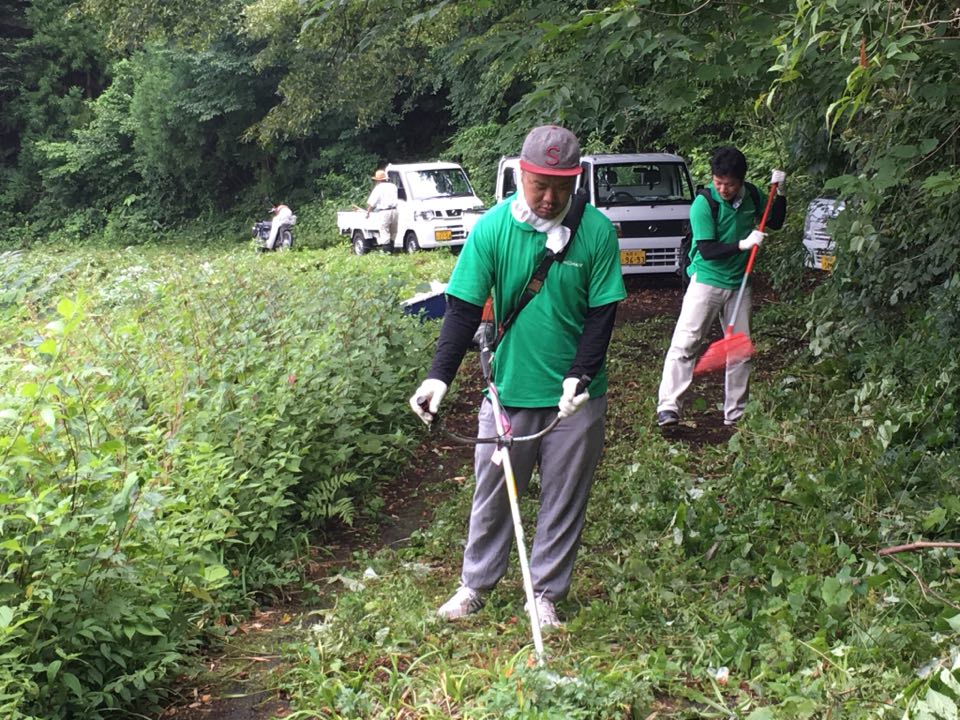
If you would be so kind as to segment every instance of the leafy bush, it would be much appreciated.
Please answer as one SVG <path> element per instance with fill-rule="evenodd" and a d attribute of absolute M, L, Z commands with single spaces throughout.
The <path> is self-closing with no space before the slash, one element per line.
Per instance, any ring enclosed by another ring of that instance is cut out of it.
<path fill-rule="evenodd" d="M 158 685 L 176 668 L 219 614 L 244 605 L 247 594 L 290 578 L 281 567 L 295 541 L 335 520 L 350 523 L 380 478 L 402 461 L 409 445 L 405 396 L 422 366 L 434 330 L 400 314 L 396 300 L 405 283 L 384 273 L 381 280 L 363 279 L 362 261 L 341 250 L 332 262 L 304 253 L 265 256 L 243 253 L 144 254 L 131 248 L 120 259 L 95 252 L 34 258 L 12 253 L 0 300 L 0 336 L 7 351 L 0 367 L 0 657 L 0 706 L 6 718 L 107 717 L 111 710 L 156 700 Z M 76 294 L 48 305 L 67 286 Z"/>

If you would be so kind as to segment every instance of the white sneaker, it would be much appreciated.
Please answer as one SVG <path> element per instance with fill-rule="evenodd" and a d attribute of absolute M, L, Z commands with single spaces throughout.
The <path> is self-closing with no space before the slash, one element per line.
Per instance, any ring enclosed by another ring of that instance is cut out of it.
<path fill-rule="evenodd" d="M 485 599 L 481 592 L 465 586 L 461 585 L 451 598 L 446 601 L 437 611 L 438 615 L 447 620 L 454 620 L 479 611 L 485 603 Z"/>
<path fill-rule="evenodd" d="M 557 615 L 555 607 L 553 602 L 542 595 L 535 597 L 537 613 L 541 629 L 549 627 L 561 627 L 562 624 Z M 526 603 L 524 608 L 528 610 Z"/>

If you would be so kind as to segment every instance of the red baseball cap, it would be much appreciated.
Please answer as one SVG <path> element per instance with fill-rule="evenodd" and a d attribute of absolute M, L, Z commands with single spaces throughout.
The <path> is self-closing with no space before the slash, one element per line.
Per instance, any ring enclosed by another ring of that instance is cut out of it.
<path fill-rule="evenodd" d="M 567 129 L 553 125 L 547 125 L 533 128 L 525 138 L 520 155 L 520 166 L 523 170 L 538 174 L 560 176 L 573 176 L 581 173 L 579 143 L 575 135 Z"/>

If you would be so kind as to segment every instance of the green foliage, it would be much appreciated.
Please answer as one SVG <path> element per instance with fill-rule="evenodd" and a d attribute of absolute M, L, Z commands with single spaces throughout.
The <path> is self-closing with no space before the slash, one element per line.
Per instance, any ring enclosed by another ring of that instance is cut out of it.
<path fill-rule="evenodd" d="M 409 447 L 406 391 L 420 372 L 434 331 L 397 311 L 398 292 L 409 293 L 419 273 L 411 258 L 366 277 L 365 262 L 342 247 L 327 255 L 182 252 L 171 256 L 128 249 L 124 256 L 96 252 L 42 255 L 6 254 L 0 305 L 0 337 L 6 351 L 0 369 L 0 611 L 0 706 L 8 717 L 106 717 L 116 710 L 156 702 L 158 690 L 221 613 L 243 608 L 251 594 L 292 578 L 284 567 L 302 538 L 334 521 L 352 523 L 383 476 L 403 460 Z"/>
<path fill-rule="evenodd" d="M 659 364 L 642 361 L 668 341 L 674 322 L 662 316 L 642 323 L 619 325 L 611 347 L 610 434 L 591 502 L 571 596 L 559 608 L 567 630 L 546 634 L 547 672 L 534 667 L 519 572 L 512 567 L 478 615 L 450 625 L 436 618 L 433 610 L 455 586 L 460 557 L 449 548 L 461 547 L 473 485 L 465 483 L 405 549 L 356 558 L 356 571 L 371 566 L 377 577 L 360 579 L 352 570 L 330 579 L 344 587 L 306 640 L 294 644 L 287 682 L 297 717 L 393 717 L 410 713 L 429 718 L 560 717 L 783 718 L 948 718 L 957 699 L 956 641 L 960 627 L 957 553 L 953 548 L 899 556 L 879 556 L 879 548 L 918 538 L 955 538 L 960 528 L 956 447 L 925 455 L 881 420 L 897 397 L 872 387 L 861 393 L 839 367 L 813 367 L 802 352 L 790 366 L 760 376 L 747 417 L 727 444 L 697 446 L 665 437 L 651 422 Z M 802 330 L 807 308 L 799 302 L 765 306 L 755 318 L 759 362 L 771 355 L 772 334 Z M 525 498 L 521 505 L 528 538 L 534 534 L 535 501 Z M 687 421 L 697 423 L 718 410 L 704 403 Z M 449 467 L 449 478 L 470 470 Z"/>
<path fill-rule="evenodd" d="M 10 16 L 3 29 L 4 50 L 0 57 L 0 97 L 3 107 L 0 132 L 0 212 L 25 212 L 35 205 L 42 190 L 37 173 L 43 166 L 43 158 L 33 145 L 38 142 L 58 139 L 89 121 L 89 112 L 85 101 L 99 94 L 107 83 L 109 74 L 100 29 L 93 21 L 74 11 L 73 2 L 61 0 L 41 0 L 23 4 L 22 15 L 11 5 Z M 8 37 L 5 30 L 15 28 L 21 32 Z"/>

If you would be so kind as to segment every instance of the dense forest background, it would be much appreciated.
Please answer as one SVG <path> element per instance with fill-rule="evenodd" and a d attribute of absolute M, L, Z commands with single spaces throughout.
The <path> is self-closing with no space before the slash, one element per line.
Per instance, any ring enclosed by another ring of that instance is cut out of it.
<path fill-rule="evenodd" d="M 614 448 L 607 464 L 610 523 L 594 532 L 596 587 L 626 587 L 607 617 L 582 614 L 598 633 L 594 686 L 566 689 L 615 708 L 648 706 L 621 696 L 642 673 L 652 697 L 686 697 L 706 706 L 677 667 L 713 662 L 701 640 L 745 677 L 760 667 L 767 697 L 743 690 L 751 719 L 829 716 L 835 706 L 858 718 L 918 702 L 915 718 L 956 718 L 960 687 L 954 677 L 912 676 L 929 657 L 958 664 L 957 552 L 915 553 L 894 567 L 877 554 L 885 546 L 922 540 L 953 544 L 960 538 L 960 269 L 960 7 L 944 0 L 573 0 L 226 0 L 7 0 L 0 15 L 0 414 L 0 713 L 15 718 L 108 717 L 151 701 L 222 618 L 251 609 L 258 593 L 293 582 L 316 528 L 376 508 L 376 483 L 405 460 L 416 437 L 405 400 L 435 341 L 435 331 L 397 313 L 399 292 L 450 270 L 450 254 L 352 258 L 335 229 L 333 210 L 366 197 L 373 169 L 387 162 L 440 158 L 461 161 L 482 197 L 491 197 L 497 158 L 516 151 L 530 125 L 555 121 L 575 130 L 588 152 L 673 149 L 689 159 L 697 182 L 709 181 L 706 157 L 719 142 L 742 146 L 759 185 L 774 166 L 787 170 L 791 212 L 785 236 L 795 241 L 807 199 L 827 193 L 844 199 L 846 207 L 831 227 L 838 246 L 834 272 L 803 290 L 799 243 L 764 246 L 763 270 L 783 295 L 762 312 L 763 337 L 791 359 L 772 385 L 757 388 L 757 410 L 727 445 L 691 459 L 648 426 L 657 363 L 615 358 L 638 398 L 621 409 L 639 439 Z M 359 595 L 347 601 L 337 660 L 316 657 L 320 700 L 349 717 L 364 677 L 340 656 L 362 664 L 385 653 L 379 618 Z M 298 252 L 256 257 L 235 242 L 278 200 L 297 210 Z M 370 602 L 400 604 L 392 632 L 416 639 L 431 592 L 410 592 L 410 573 L 396 572 L 396 591 L 381 590 Z M 461 685 L 463 707 L 493 686 L 496 701 L 515 701 L 514 677 L 495 666 Z M 625 335 L 620 350 L 659 356 L 671 328 L 661 319 Z M 603 666 L 611 637 L 652 649 L 673 633 L 676 647 Z M 451 636 L 448 665 L 435 666 L 445 688 L 472 672 Z M 690 617 L 660 625 L 661 591 L 680 594 Z M 401 672 L 386 694 L 404 704 L 412 674 Z M 437 547 L 424 556 L 437 564 L 453 541 L 435 529 Z M 706 500 L 687 503 L 688 482 L 706 483 Z M 428 671 L 422 698 L 439 686 Z M 484 637 L 475 656 L 491 656 Z"/>

